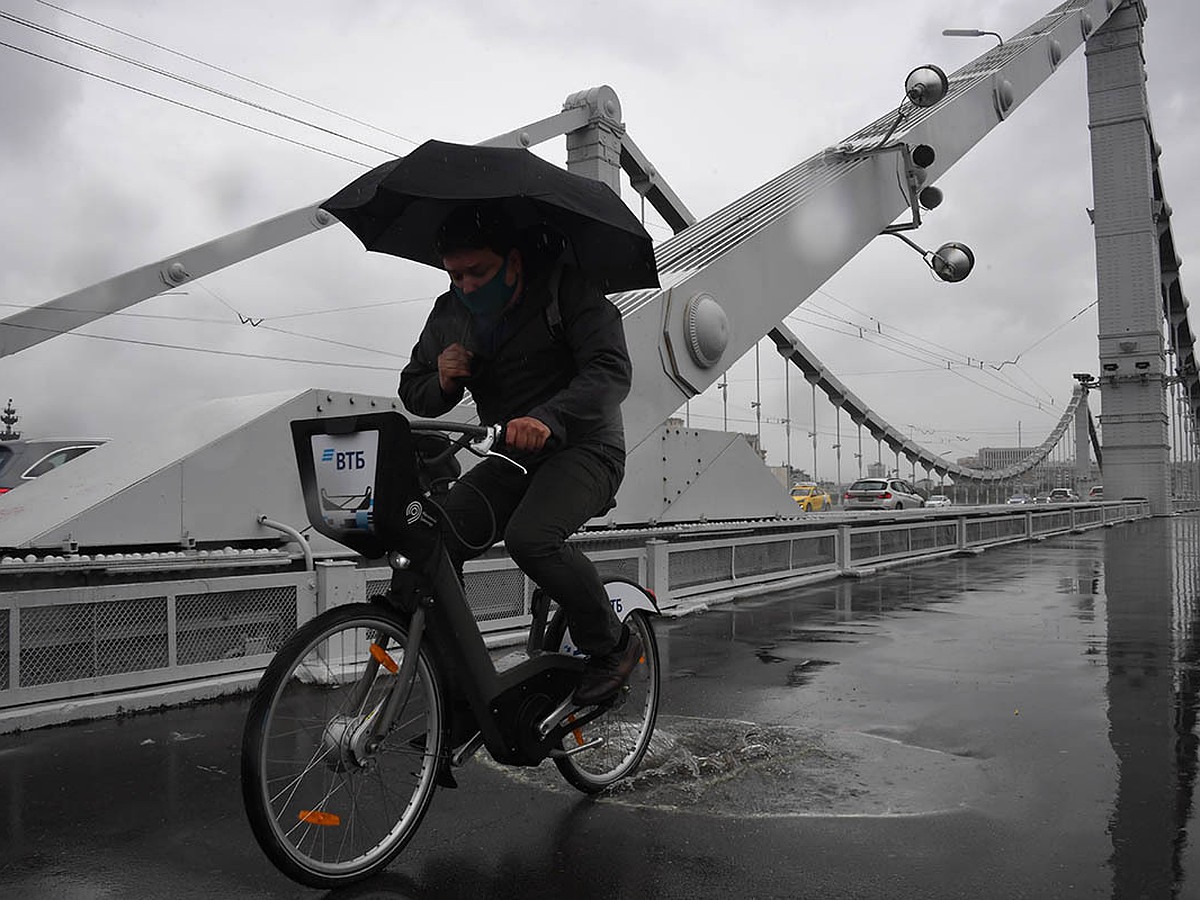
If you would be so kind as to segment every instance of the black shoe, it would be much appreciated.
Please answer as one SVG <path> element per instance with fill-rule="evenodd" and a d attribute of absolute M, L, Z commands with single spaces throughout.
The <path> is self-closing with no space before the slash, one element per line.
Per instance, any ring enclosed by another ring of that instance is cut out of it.
<path fill-rule="evenodd" d="M 574 702 L 581 706 L 595 705 L 613 697 L 626 682 L 642 657 L 643 647 L 640 637 L 626 629 L 626 639 L 623 646 L 604 655 L 590 657 L 585 665 L 581 681 L 574 694 Z"/>

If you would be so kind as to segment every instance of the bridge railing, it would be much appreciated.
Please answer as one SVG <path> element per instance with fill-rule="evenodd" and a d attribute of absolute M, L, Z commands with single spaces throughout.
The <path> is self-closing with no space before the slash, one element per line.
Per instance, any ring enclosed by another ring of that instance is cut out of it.
<path fill-rule="evenodd" d="M 166 705 L 180 698 L 209 697 L 251 688 L 274 653 L 299 625 L 327 607 L 362 600 L 387 590 L 391 571 L 336 559 L 318 564 L 316 570 L 166 579 L 123 584 L 49 587 L 44 572 L 36 578 L 37 588 L 0 593 L 0 731 L 24 727 L 23 711 L 38 705 L 59 704 L 58 720 L 88 717 L 88 701 L 109 698 L 109 709 Z M 1071 533 L 1149 516 L 1146 500 L 1045 508 L 945 510 L 901 514 L 883 522 L 877 514 L 813 516 L 794 520 L 588 533 L 577 540 L 605 577 L 625 577 L 649 586 L 667 614 L 681 614 L 700 605 L 842 575 L 863 576 L 881 567 L 954 554 L 975 554 L 987 547 Z M 500 645 L 528 628 L 532 584 L 506 555 L 498 554 L 466 564 L 467 596 L 488 642 Z M 8 565 L 5 571 L 17 577 L 19 566 Z"/>

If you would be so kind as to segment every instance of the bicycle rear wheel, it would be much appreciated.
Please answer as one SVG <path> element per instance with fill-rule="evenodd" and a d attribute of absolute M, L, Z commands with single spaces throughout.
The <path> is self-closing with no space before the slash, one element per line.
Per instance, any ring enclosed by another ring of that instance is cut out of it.
<path fill-rule="evenodd" d="M 396 685 L 394 670 L 402 663 L 409 644 L 408 630 L 399 618 L 369 603 L 336 607 L 306 623 L 279 651 L 264 674 L 246 720 L 241 758 L 243 799 L 253 833 L 268 858 L 291 879 L 312 887 L 332 888 L 371 875 L 386 866 L 413 836 L 431 801 L 445 741 L 444 694 L 438 673 L 422 647 L 409 685 Z M 369 740 L 371 721 L 392 689 L 404 691 L 393 726 L 376 747 Z"/>
<path fill-rule="evenodd" d="M 649 616 L 641 610 L 634 610 L 625 620 L 630 630 L 640 638 L 644 648 L 642 657 L 630 678 L 608 710 L 598 717 L 566 735 L 560 748 L 572 752 L 570 756 L 554 756 L 555 765 L 570 784 L 586 793 L 597 793 L 635 772 L 649 747 L 658 711 L 660 682 L 658 650 Z M 559 649 L 566 629 L 565 616 L 560 608 L 555 614 L 547 630 L 547 649 Z"/>

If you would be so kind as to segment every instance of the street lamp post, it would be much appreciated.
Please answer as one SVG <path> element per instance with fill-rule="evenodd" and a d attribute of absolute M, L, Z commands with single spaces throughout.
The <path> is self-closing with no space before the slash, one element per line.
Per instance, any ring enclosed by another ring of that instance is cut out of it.
<path fill-rule="evenodd" d="M 994 36 L 998 41 L 998 46 L 1003 46 L 1004 42 L 1002 37 L 999 33 L 992 31 L 976 29 L 946 28 L 942 32 L 943 36 L 958 37 L 973 37 Z"/>
<path fill-rule="evenodd" d="M 810 437 L 812 441 L 813 457 L 813 482 L 819 484 L 819 480 L 817 471 L 818 465 L 817 422 L 816 382 L 812 383 L 812 429 L 810 433 Z"/>

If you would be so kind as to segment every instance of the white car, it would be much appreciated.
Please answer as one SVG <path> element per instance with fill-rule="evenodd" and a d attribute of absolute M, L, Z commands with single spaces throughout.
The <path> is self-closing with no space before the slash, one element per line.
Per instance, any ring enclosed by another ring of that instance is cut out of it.
<path fill-rule="evenodd" d="M 952 500 L 947 496 L 939 494 L 933 494 L 925 502 L 925 508 L 949 507 L 952 506 Z"/>
<path fill-rule="evenodd" d="M 925 501 L 912 485 L 902 479 L 894 478 L 869 478 L 856 481 L 850 485 L 843 494 L 843 508 L 848 510 L 859 509 L 915 509 L 925 505 Z"/>
<path fill-rule="evenodd" d="M 1053 503 L 1066 502 L 1078 502 L 1079 498 L 1071 488 L 1060 487 L 1052 489 L 1049 495 L 1049 502 Z"/>

